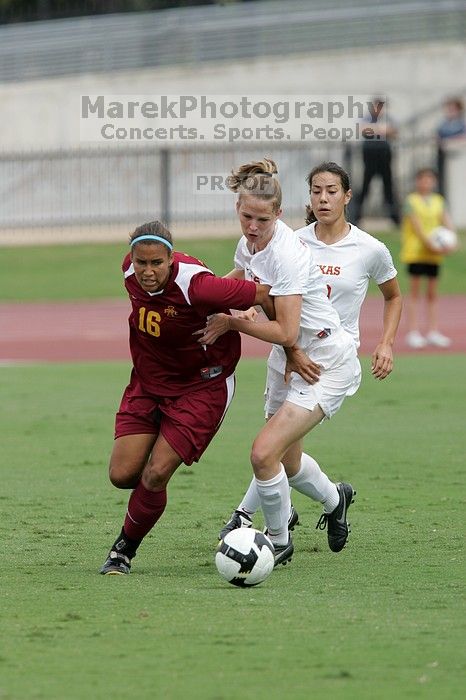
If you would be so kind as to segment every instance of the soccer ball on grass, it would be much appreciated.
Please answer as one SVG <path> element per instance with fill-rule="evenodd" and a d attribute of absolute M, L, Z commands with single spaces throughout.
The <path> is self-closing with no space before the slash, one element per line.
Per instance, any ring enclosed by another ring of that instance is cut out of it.
<path fill-rule="evenodd" d="M 220 575 L 230 583 L 237 586 L 246 587 L 254 586 L 264 581 L 273 571 L 275 560 L 275 556 L 273 544 L 267 536 L 261 532 L 252 528 L 238 528 L 228 533 L 218 546 L 215 557 L 216 566 Z"/>

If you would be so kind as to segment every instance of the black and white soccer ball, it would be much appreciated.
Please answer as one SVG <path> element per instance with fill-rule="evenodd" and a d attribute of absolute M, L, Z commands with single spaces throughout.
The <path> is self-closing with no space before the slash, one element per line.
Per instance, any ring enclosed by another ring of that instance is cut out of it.
<path fill-rule="evenodd" d="M 238 528 L 228 533 L 218 545 L 215 558 L 216 567 L 220 575 L 230 583 L 237 586 L 246 587 L 254 586 L 264 581 L 273 571 L 275 560 L 274 548 L 270 539 L 260 531 L 252 528 Z"/>

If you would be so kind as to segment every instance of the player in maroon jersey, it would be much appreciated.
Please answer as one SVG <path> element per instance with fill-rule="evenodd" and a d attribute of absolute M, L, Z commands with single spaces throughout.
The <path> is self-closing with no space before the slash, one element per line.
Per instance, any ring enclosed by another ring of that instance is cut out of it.
<path fill-rule="evenodd" d="M 101 570 L 101 574 L 128 574 L 138 546 L 162 515 L 166 505 L 166 486 L 181 462 L 189 465 L 199 460 L 221 424 L 233 396 L 235 382 L 234 371 L 240 356 L 240 334 L 235 331 L 224 334 L 212 345 L 200 345 L 194 334 L 205 326 L 209 315 L 221 311 L 228 313 L 230 308 L 245 310 L 258 303 L 271 312 L 272 302 L 268 295 L 269 287 L 249 281 L 216 277 L 202 262 L 184 253 L 174 252 L 171 234 L 160 222 L 156 221 L 139 226 L 131 237 L 131 251 L 125 258 L 122 266 L 126 288 L 132 304 L 132 311 L 129 318 L 130 344 L 133 366 L 130 382 L 124 392 L 115 422 L 115 440 L 109 467 L 109 478 L 117 488 L 133 488 L 121 533 L 115 541 Z"/>

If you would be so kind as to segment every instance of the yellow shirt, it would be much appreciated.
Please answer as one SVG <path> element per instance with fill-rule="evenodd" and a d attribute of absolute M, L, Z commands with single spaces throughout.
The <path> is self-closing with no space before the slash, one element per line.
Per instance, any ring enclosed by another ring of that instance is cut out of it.
<path fill-rule="evenodd" d="M 442 262 L 444 256 L 430 252 L 416 234 L 408 215 L 416 215 L 420 222 L 423 230 L 427 235 L 437 227 L 442 224 L 442 218 L 445 208 L 445 200 L 440 194 L 434 193 L 426 197 L 414 192 L 408 195 L 405 203 L 404 214 L 402 224 L 402 231 L 401 250 L 400 257 L 402 262 L 408 263 L 419 263 L 438 264 Z"/>

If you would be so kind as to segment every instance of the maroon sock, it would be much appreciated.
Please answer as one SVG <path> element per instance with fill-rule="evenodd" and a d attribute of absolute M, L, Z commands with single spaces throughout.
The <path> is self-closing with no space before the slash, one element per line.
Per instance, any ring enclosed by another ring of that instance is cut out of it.
<path fill-rule="evenodd" d="M 150 491 L 143 486 L 141 481 L 131 494 L 129 501 L 123 529 L 130 540 L 141 541 L 152 528 L 164 512 L 167 500 L 167 494 L 166 489 L 156 492 Z"/>

